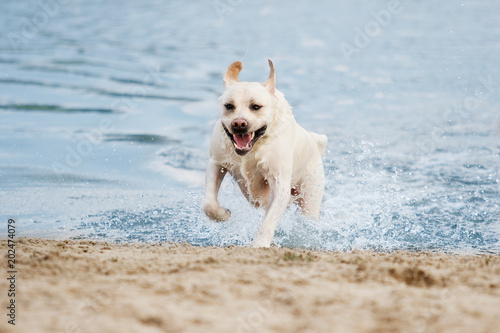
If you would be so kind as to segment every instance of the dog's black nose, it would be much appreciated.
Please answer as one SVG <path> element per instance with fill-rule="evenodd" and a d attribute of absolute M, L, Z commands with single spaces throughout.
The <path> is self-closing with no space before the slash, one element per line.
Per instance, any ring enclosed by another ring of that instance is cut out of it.
<path fill-rule="evenodd" d="M 242 118 L 238 119 L 235 119 L 231 124 L 232 127 L 234 131 L 244 131 L 246 130 L 248 126 L 248 122 L 244 119 L 240 119 Z"/>

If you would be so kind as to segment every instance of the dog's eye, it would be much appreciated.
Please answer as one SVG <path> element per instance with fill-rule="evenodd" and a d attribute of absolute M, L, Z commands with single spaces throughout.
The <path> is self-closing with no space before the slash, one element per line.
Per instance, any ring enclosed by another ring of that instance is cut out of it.
<path fill-rule="evenodd" d="M 225 109 L 230 111 L 235 109 L 235 106 L 232 104 L 228 103 L 224 105 Z"/>
<path fill-rule="evenodd" d="M 253 104 L 249 107 L 253 110 L 256 111 L 260 109 L 261 107 L 262 109 L 262 106 L 255 104 Z"/>

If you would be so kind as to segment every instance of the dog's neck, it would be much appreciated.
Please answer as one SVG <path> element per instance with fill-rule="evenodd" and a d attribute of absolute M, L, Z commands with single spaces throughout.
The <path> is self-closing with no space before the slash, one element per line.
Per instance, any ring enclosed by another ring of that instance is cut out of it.
<path fill-rule="evenodd" d="M 272 122 L 272 126 L 276 129 L 275 133 L 279 134 L 278 133 L 285 129 L 286 125 L 286 119 L 292 119 L 294 122 L 294 119 L 291 106 L 289 104 L 282 93 L 278 90 L 275 90 L 275 94 L 276 99 L 275 110 Z"/>

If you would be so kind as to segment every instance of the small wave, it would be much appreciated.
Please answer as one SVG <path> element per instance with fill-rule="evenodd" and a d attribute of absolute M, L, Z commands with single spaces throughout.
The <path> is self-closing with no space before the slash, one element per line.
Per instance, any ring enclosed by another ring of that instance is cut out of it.
<path fill-rule="evenodd" d="M 135 142 L 145 144 L 169 144 L 180 143 L 180 141 L 175 139 L 170 138 L 165 136 L 152 134 L 108 134 L 104 136 L 104 141 L 130 142 Z"/>
<path fill-rule="evenodd" d="M 39 86 L 43 87 L 58 88 L 77 90 L 104 95 L 110 97 L 115 97 L 138 98 L 144 99 L 165 100 L 171 101 L 192 102 L 198 102 L 202 99 L 193 97 L 183 96 L 172 96 L 153 94 L 149 93 L 145 94 L 141 92 L 129 92 L 131 91 L 124 92 L 112 91 L 90 87 L 65 84 L 54 83 L 41 81 L 30 80 L 12 79 L 0 79 L 0 83 L 10 84 Z"/>
<path fill-rule="evenodd" d="M 88 113 L 114 113 L 118 112 L 112 109 L 104 108 L 81 108 L 75 107 L 71 108 L 58 105 L 29 104 L 3 104 L 5 105 L 0 105 L 0 109 L 15 111 L 40 112 L 50 112 L 73 113 L 79 112 Z"/>
<path fill-rule="evenodd" d="M 189 170 L 205 171 L 206 166 L 207 162 L 207 158 L 206 154 L 199 149 L 186 146 L 174 145 L 165 148 L 157 154 L 162 158 L 164 164 L 171 166 L 175 168 Z"/>

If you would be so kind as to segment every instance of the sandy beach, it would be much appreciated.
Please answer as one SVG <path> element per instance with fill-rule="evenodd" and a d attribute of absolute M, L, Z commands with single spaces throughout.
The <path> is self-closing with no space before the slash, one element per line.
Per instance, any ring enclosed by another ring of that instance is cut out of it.
<path fill-rule="evenodd" d="M 0 324 L 0 332 L 287 332 L 495 332 L 500 325 L 500 257 L 496 255 L 453 255 L 433 253 L 394 252 L 389 254 L 364 251 L 350 253 L 326 252 L 281 248 L 255 249 L 239 247 L 219 248 L 203 248 L 182 244 L 134 244 L 120 245 L 90 241 L 50 240 L 19 238 L 16 247 L 16 326 L 9 325 L 5 313 Z M 9 281 L 3 277 L 1 283 L 3 312 L 7 313 Z M 7 270 L 7 240 L 2 240 L 4 274 Z"/>

